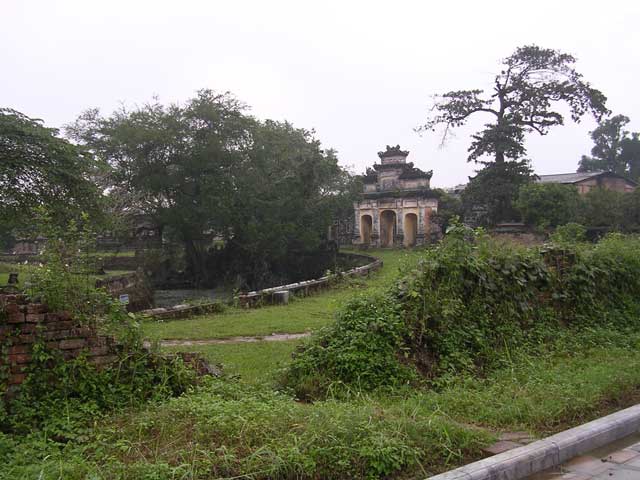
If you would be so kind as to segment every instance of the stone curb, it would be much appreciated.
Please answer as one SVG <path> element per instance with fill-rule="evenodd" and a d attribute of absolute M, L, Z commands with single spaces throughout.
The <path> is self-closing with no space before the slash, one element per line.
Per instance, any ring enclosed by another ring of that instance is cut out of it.
<path fill-rule="evenodd" d="M 634 406 L 571 429 L 562 432 L 522 447 L 516 448 L 438 475 L 430 477 L 430 480 L 517 480 L 563 463 L 572 458 L 625 437 L 640 430 L 640 404 Z"/>

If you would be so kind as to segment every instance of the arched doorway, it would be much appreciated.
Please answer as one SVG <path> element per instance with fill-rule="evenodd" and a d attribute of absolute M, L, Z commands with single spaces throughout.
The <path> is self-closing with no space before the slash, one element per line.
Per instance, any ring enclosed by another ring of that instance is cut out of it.
<path fill-rule="evenodd" d="M 396 215 L 394 211 L 390 210 L 384 210 L 380 216 L 380 239 L 382 247 L 386 247 L 393 246 L 394 239 L 396 234 Z"/>
<path fill-rule="evenodd" d="M 369 215 L 362 215 L 361 218 L 360 232 L 361 234 L 361 242 L 364 244 L 371 244 L 372 225 L 373 225 L 372 221 L 372 217 Z"/>
<path fill-rule="evenodd" d="M 407 247 L 411 247 L 416 245 L 417 229 L 417 215 L 414 213 L 409 213 L 405 215 L 404 224 L 404 245 Z"/>

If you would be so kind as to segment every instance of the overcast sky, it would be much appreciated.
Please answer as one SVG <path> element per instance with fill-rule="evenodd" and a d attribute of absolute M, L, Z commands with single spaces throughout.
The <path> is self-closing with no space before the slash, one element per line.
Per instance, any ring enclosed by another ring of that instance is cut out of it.
<path fill-rule="evenodd" d="M 461 130 L 441 149 L 439 134 L 418 135 L 412 130 L 426 118 L 432 94 L 458 89 L 489 88 L 501 60 L 520 46 L 533 43 L 574 54 L 578 59 L 577 68 L 592 85 L 606 93 L 610 110 L 631 117 L 631 130 L 640 130 L 640 1 L 445 1 L 257 1 L 27 0 L 0 0 L 0 106 L 14 108 L 58 128 L 71 121 L 84 109 L 98 106 L 106 115 L 123 102 L 128 105 L 142 104 L 156 94 L 163 102 L 183 102 L 201 88 L 229 91 L 251 106 L 251 113 L 260 118 L 287 119 L 297 126 L 315 130 L 324 147 L 337 149 L 341 163 L 359 173 L 378 160 L 376 153 L 387 144 L 398 144 L 411 151 L 409 159 L 422 169 L 434 169 L 432 185 L 443 187 L 465 182 L 476 166 L 465 161 L 470 134 L 484 123 L 483 116 Z M 586 117 L 581 124 L 557 127 L 546 137 L 527 136 L 527 148 L 537 174 L 574 172 L 580 157 L 592 148 L 588 133 L 596 124 Z"/>

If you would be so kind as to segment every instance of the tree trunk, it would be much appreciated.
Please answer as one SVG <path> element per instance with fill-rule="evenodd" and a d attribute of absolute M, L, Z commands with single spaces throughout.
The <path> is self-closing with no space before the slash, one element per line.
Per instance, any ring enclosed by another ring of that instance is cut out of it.
<path fill-rule="evenodd" d="M 207 273 L 205 267 L 205 250 L 203 242 L 200 239 L 184 238 L 185 250 L 185 254 L 187 266 L 187 271 L 191 274 L 191 279 L 196 287 L 199 287 L 206 283 L 207 279 Z"/>

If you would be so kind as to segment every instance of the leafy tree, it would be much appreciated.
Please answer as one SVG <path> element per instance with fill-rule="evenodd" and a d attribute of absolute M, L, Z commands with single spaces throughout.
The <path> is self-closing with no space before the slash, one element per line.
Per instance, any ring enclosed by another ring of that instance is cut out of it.
<path fill-rule="evenodd" d="M 237 187 L 235 183 L 246 160 L 242 154 L 250 140 L 248 129 L 252 120 L 243 114 L 245 106 L 229 94 L 218 94 L 204 89 L 185 105 L 162 105 L 157 100 L 132 111 L 121 109 L 108 118 L 102 118 L 97 110 L 86 111 L 68 130 L 69 134 L 89 147 L 95 155 L 105 160 L 111 168 L 108 180 L 115 192 L 127 192 L 136 203 L 128 208 L 150 215 L 161 228 L 167 227 L 183 243 L 191 275 L 199 282 L 206 277 L 205 267 L 206 253 L 212 237 L 208 232 L 224 233 L 232 207 L 230 200 Z"/>
<path fill-rule="evenodd" d="M 56 129 L 44 127 L 41 120 L 33 119 L 15 110 L 0 107 L 0 225 L 6 232 L 18 227 L 31 224 L 36 210 L 45 209 L 58 225 L 65 225 L 70 219 L 79 217 L 80 212 L 92 213 L 94 220 L 100 216 L 100 193 L 92 179 L 97 166 L 92 159 L 71 143 L 59 137 Z"/>
<path fill-rule="evenodd" d="M 434 222 L 440 225 L 442 232 L 446 232 L 447 228 L 454 217 L 460 218 L 464 215 L 464 211 L 462 201 L 459 197 L 451 195 L 440 189 L 435 189 L 433 192 L 439 195 L 438 202 L 438 208 L 437 213 L 433 218 Z"/>
<path fill-rule="evenodd" d="M 310 261 L 320 254 L 322 242 L 332 219 L 332 211 L 349 184 L 349 177 L 338 165 L 334 152 L 322 150 L 312 133 L 283 123 L 269 121 L 261 122 L 245 114 L 246 107 L 229 93 L 219 94 L 209 90 L 202 90 L 184 105 L 165 106 L 156 101 L 133 111 L 120 110 L 108 118 L 101 117 L 97 111 L 88 111 L 68 131 L 112 167 L 109 179 L 113 191 L 126 192 L 135 203 L 131 208 L 151 215 L 168 236 L 172 235 L 184 245 L 188 274 L 198 284 L 210 284 L 224 272 L 240 276 L 240 282 L 255 288 L 292 274 L 303 274 L 307 265 L 321 265 L 322 261 Z M 213 237 L 224 239 L 224 251 L 213 248 Z"/>
<path fill-rule="evenodd" d="M 622 222 L 624 230 L 634 232 L 640 232 L 640 189 L 633 190 L 635 191 L 624 194 L 621 201 L 622 215 Z"/>
<path fill-rule="evenodd" d="M 622 145 L 620 157 L 620 162 L 627 166 L 625 173 L 635 181 L 640 181 L 640 132 L 633 132 L 630 137 L 623 138 L 620 145 Z"/>
<path fill-rule="evenodd" d="M 513 203 L 516 198 L 521 187 L 532 182 L 535 176 L 527 160 L 520 161 L 496 162 L 487 165 L 482 169 L 478 171 L 476 176 L 471 178 L 462 195 L 462 199 L 465 212 L 465 217 L 480 225 L 493 225 L 502 221 L 519 219 L 520 215 Z"/>
<path fill-rule="evenodd" d="M 559 226 L 575 220 L 577 215 L 581 199 L 577 190 L 574 186 L 558 184 L 534 184 L 525 185 L 520 189 L 516 205 L 525 223 L 543 228 Z"/>
<path fill-rule="evenodd" d="M 603 171 L 613 172 L 622 175 L 630 175 L 637 179 L 640 169 L 640 140 L 637 133 L 633 133 L 630 138 L 629 131 L 625 129 L 630 120 L 625 115 L 617 115 L 600 122 L 597 128 L 590 133 L 594 146 L 591 151 L 591 156 L 582 156 L 578 170 L 580 172 Z"/>
<path fill-rule="evenodd" d="M 591 87 L 573 67 L 576 60 L 573 56 L 550 49 L 544 49 L 534 45 L 519 47 L 512 55 L 503 60 L 501 72 L 495 76 L 493 89 L 489 92 L 479 89 L 452 91 L 436 97 L 433 109 L 434 113 L 419 130 L 434 130 L 437 125 L 445 125 L 443 141 L 447 138 L 451 129 L 464 125 L 471 116 L 482 113 L 489 116 L 491 120 L 484 129 L 473 135 L 468 160 L 484 163 L 481 159 L 485 156 L 492 156 L 496 163 L 501 163 L 508 159 L 514 160 L 522 158 L 526 152 L 524 144 L 525 133 L 534 131 L 544 136 L 551 127 L 564 124 L 564 116 L 558 111 L 553 109 L 555 104 L 564 103 L 569 107 L 572 120 L 578 122 L 583 115 L 590 112 L 598 119 L 609 112 L 605 106 L 606 98 L 601 92 Z"/>

